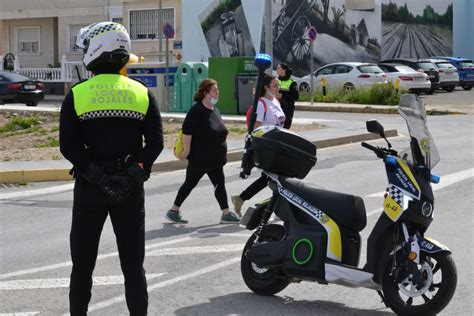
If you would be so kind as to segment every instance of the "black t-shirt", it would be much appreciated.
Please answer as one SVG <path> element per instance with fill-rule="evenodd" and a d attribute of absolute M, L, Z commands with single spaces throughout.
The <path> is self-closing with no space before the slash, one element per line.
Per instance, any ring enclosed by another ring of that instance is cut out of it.
<path fill-rule="evenodd" d="M 189 111 L 183 123 L 183 134 L 192 135 L 191 148 L 188 158 L 190 167 L 207 168 L 215 168 L 220 167 L 226 164 L 227 147 L 226 140 L 228 131 L 224 124 L 219 111 L 215 106 L 213 110 L 207 108 L 200 102 L 194 105 Z"/>

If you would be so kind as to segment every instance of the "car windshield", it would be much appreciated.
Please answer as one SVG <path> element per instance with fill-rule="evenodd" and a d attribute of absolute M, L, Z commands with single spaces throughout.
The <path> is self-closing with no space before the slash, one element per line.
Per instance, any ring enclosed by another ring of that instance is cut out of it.
<path fill-rule="evenodd" d="M 6 78 L 12 82 L 16 82 L 27 81 L 31 80 L 31 79 L 27 77 L 17 73 L 3 72 L 2 71 L 2 76 Z"/>
<path fill-rule="evenodd" d="M 362 73 L 383 73 L 383 70 L 381 69 L 376 65 L 362 65 L 357 67 L 357 69 Z"/>
<path fill-rule="evenodd" d="M 437 68 L 450 69 L 455 69 L 455 68 L 451 63 L 447 62 L 439 62 L 435 64 L 439 67 Z"/>
<path fill-rule="evenodd" d="M 406 122 L 412 142 L 410 147 L 402 151 L 400 155 L 403 159 L 407 160 L 414 164 L 416 163 L 413 158 L 418 151 L 422 156 L 423 161 L 418 161 L 418 163 L 424 163 L 427 167 L 431 169 L 438 163 L 440 159 L 438 151 L 432 137 L 426 124 L 426 113 L 425 108 L 421 100 L 412 94 L 401 95 L 399 107 L 399 112 Z"/>
<path fill-rule="evenodd" d="M 474 65 L 472 61 L 470 60 L 464 60 L 460 62 L 459 61 L 459 65 L 462 67 L 474 67 Z"/>
<path fill-rule="evenodd" d="M 435 68 L 435 66 L 430 62 L 418 62 L 417 64 L 421 69 L 426 70 L 434 70 Z"/>
<path fill-rule="evenodd" d="M 401 66 L 396 66 L 396 68 L 399 72 L 410 73 L 417 72 L 414 69 L 408 66 L 400 65 Z"/>

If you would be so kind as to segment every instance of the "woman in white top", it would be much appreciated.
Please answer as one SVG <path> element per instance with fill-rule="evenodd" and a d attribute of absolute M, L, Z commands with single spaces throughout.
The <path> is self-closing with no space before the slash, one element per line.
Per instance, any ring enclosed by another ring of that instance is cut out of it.
<path fill-rule="evenodd" d="M 261 126 L 276 126 L 283 127 L 285 122 L 285 115 L 281 107 L 280 103 L 276 97 L 279 92 L 279 83 L 276 77 L 265 74 L 261 91 L 259 91 L 259 99 L 256 110 L 257 114 L 256 121 L 253 128 L 257 128 Z M 256 180 L 246 189 L 239 195 L 235 195 L 231 196 L 232 202 L 235 208 L 235 213 L 240 217 L 242 216 L 241 211 L 242 206 L 245 201 L 250 199 L 267 186 L 268 178 L 263 173 L 262 176 Z"/>

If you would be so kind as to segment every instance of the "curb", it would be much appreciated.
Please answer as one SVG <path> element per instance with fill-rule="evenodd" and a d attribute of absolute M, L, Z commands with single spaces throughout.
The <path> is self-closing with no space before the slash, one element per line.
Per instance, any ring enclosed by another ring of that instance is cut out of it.
<path fill-rule="evenodd" d="M 336 103 L 330 103 L 332 104 L 327 106 L 323 105 L 301 105 L 296 104 L 294 109 L 298 111 L 319 112 L 335 112 L 358 113 L 387 114 L 399 114 L 398 110 L 398 106 L 393 106 L 387 105 L 383 107 L 379 105 L 362 105 L 358 107 L 350 106 L 336 105 Z M 468 113 L 452 110 L 426 109 L 426 115 L 463 115 Z"/>
<path fill-rule="evenodd" d="M 56 169 L 42 169 L 20 170 L 0 171 L 0 183 L 22 183 L 48 181 L 66 181 L 73 180 L 72 176 L 69 173 L 69 168 L 60 168 Z M 372 133 L 362 133 L 353 135 L 340 137 L 329 139 L 314 141 L 313 142 L 318 149 L 337 146 L 357 142 L 379 139 L 381 138 L 377 135 Z M 152 172 L 161 172 L 185 169 L 188 161 L 174 160 L 155 163 L 152 167 Z M 243 149 L 239 149 L 228 152 L 227 157 L 228 162 L 232 162 L 241 160 L 243 155 Z M 386 137 L 394 137 L 399 135 L 396 129 L 395 129 L 385 131 Z"/>

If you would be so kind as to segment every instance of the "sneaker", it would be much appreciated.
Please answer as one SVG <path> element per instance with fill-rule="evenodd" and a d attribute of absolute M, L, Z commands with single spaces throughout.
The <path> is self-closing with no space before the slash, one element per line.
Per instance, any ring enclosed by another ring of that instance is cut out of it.
<path fill-rule="evenodd" d="M 181 212 L 169 210 L 166 215 L 165 218 L 170 221 L 174 223 L 188 223 L 188 221 L 182 218 Z"/>
<path fill-rule="evenodd" d="M 232 212 L 227 213 L 229 214 L 223 214 L 220 221 L 221 224 L 238 224 L 240 221 L 239 217 L 234 213 Z"/>
<path fill-rule="evenodd" d="M 231 200 L 234 206 L 236 215 L 240 218 L 242 217 L 241 209 L 244 203 L 244 202 L 239 195 L 233 195 L 232 197 L 231 195 Z"/>

